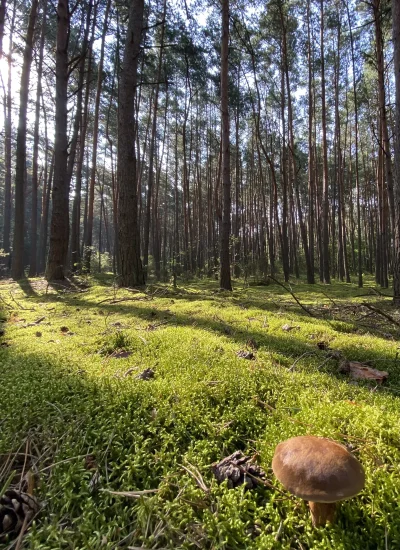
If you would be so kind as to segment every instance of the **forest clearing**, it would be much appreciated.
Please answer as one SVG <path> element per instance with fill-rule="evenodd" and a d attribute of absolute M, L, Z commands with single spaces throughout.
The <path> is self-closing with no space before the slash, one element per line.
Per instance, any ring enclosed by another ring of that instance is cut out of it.
<path fill-rule="evenodd" d="M 34 549 L 196 548 L 213 549 L 320 549 L 394 548 L 400 547 L 400 510 L 397 505 L 400 490 L 399 451 L 400 373 L 398 344 L 400 316 L 391 304 L 391 298 L 376 290 L 370 280 L 362 290 L 351 284 L 315 285 L 291 284 L 290 289 L 302 306 L 281 285 L 255 286 L 236 283 L 232 292 L 220 291 L 216 282 L 181 283 L 177 289 L 160 283 L 138 290 L 118 288 L 113 277 L 104 275 L 96 278 L 81 278 L 68 285 L 53 285 L 40 278 L 21 281 L 3 280 L 0 286 L 3 323 L 0 352 L 0 383 L 2 390 L 0 446 L 0 490 L 23 487 L 28 470 L 34 478 L 34 493 L 41 507 L 26 531 L 22 547 Z M 345 445 L 359 459 L 366 473 L 365 487 L 358 496 L 340 503 L 335 524 L 314 529 L 304 502 L 285 491 L 272 473 L 271 462 L 276 445 L 289 437 L 307 434 L 326 437 Z M 264 482 L 250 489 L 217 482 L 211 466 L 238 450 L 253 458 L 265 473 Z M 384 372 L 384 380 L 354 379 L 341 363 L 358 362 Z M 15 539 L 3 548 L 16 548 Z"/>

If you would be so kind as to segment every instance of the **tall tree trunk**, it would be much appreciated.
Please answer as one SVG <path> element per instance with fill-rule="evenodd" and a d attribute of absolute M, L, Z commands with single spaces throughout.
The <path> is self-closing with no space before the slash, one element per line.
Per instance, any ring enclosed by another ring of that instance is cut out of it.
<path fill-rule="evenodd" d="M 49 174 L 46 182 L 43 188 L 42 207 L 42 211 L 39 235 L 38 262 L 38 272 L 41 273 L 45 270 L 46 262 L 48 227 L 50 203 L 50 198 L 52 189 L 52 185 L 54 169 L 54 152 L 51 157 Z M 46 151 L 46 155 L 48 156 L 48 151 Z"/>
<path fill-rule="evenodd" d="M 395 126 L 394 155 L 395 177 L 394 185 L 395 203 L 395 243 L 394 256 L 393 283 L 393 301 L 396 306 L 400 306 L 400 3 L 396 0 L 392 0 L 392 7 L 393 29 L 394 58 L 395 86 L 396 87 L 395 104 Z"/>
<path fill-rule="evenodd" d="M 230 164 L 229 108 L 228 93 L 229 82 L 228 77 L 229 41 L 229 0 L 222 0 L 222 30 L 221 53 L 221 114 L 222 118 L 221 122 L 222 130 L 222 173 L 223 195 L 223 211 L 220 246 L 220 260 L 221 264 L 220 277 L 220 285 L 221 289 L 232 291 L 231 279 L 229 249 L 230 231 L 231 197 Z"/>
<path fill-rule="evenodd" d="M 47 9 L 47 0 L 44 0 L 43 4 L 42 25 L 39 52 L 39 62 L 37 72 L 37 85 L 35 111 L 34 137 L 33 148 L 32 173 L 32 204 L 31 227 L 30 260 L 29 276 L 33 277 L 37 275 L 37 239 L 38 213 L 37 209 L 38 203 L 38 161 L 39 139 L 40 106 L 42 91 L 42 73 L 46 25 Z"/>
<path fill-rule="evenodd" d="M 154 176 L 154 153 L 156 137 L 158 106 L 160 82 L 162 74 L 162 68 L 165 24 L 166 8 L 166 0 L 164 0 L 161 31 L 160 42 L 160 48 L 156 78 L 156 83 L 153 104 L 153 110 L 152 127 L 149 150 L 149 166 L 148 177 L 147 194 L 146 209 L 144 227 L 144 238 L 143 261 L 144 269 L 147 275 L 148 265 L 150 229 L 151 207 Z"/>
<path fill-rule="evenodd" d="M 282 184 L 282 262 L 285 282 L 289 281 L 290 269 L 289 244 L 288 227 L 288 188 L 287 165 L 286 129 L 285 104 L 285 81 L 283 65 L 283 60 L 281 60 L 281 110 L 282 132 L 282 145 L 281 160 L 280 164 L 281 168 Z"/>
<path fill-rule="evenodd" d="M 323 282 L 330 285 L 329 239 L 329 189 L 328 166 L 327 135 L 326 108 L 325 72 L 324 35 L 324 0 L 321 0 L 320 5 L 321 29 L 320 37 L 321 47 L 321 72 L 322 128 L 323 178 L 322 216 L 322 241 L 321 245 L 323 277 Z"/>
<path fill-rule="evenodd" d="M 111 0 L 107 0 L 102 30 L 100 53 L 100 58 L 98 68 L 98 73 L 94 115 L 92 153 L 90 179 L 88 205 L 88 213 L 86 239 L 84 243 L 84 268 L 86 272 L 90 272 L 90 268 L 92 249 L 93 229 L 94 207 L 94 197 L 96 177 L 97 161 L 97 153 L 99 126 L 99 117 L 101 93 L 102 89 L 104 56 L 105 41 L 108 28 L 108 20 L 111 3 Z"/>
<path fill-rule="evenodd" d="M 10 240 L 11 228 L 11 223 L 12 201 L 11 197 L 12 177 L 12 46 L 15 22 L 16 6 L 14 1 L 12 16 L 10 24 L 9 39 L 8 71 L 7 90 L 4 109 L 4 160 L 5 164 L 4 185 L 4 218 L 2 246 L 4 251 L 6 255 L 3 262 L 8 269 L 10 267 L 11 239 Z"/>
<path fill-rule="evenodd" d="M 4 30 L 4 26 L 6 14 L 6 0 L 1 0 L 0 5 L 0 59 L 3 55 L 3 44 Z"/>
<path fill-rule="evenodd" d="M 291 173 L 292 188 L 291 195 L 291 207 L 292 223 L 293 239 L 296 240 L 296 230 L 294 217 L 293 188 L 295 193 L 296 199 L 300 230 L 305 258 L 307 273 L 307 279 L 308 283 L 313 284 L 313 268 L 310 259 L 306 224 L 304 223 L 297 173 L 297 165 L 295 151 L 295 145 L 293 123 L 293 113 L 291 93 L 289 73 L 289 68 L 287 48 L 287 31 L 282 7 L 280 11 L 281 17 L 281 22 L 283 37 L 283 64 L 286 83 L 287 94 L 288 114 L 289 145 L 290 149 Z M 293 242 L 293 249 L 295 264 L 296 277 L 299 277 L 297 257 L 297 242 Z"/>
<path fill-rule="evenodd" d="M 24 264 L 23 260 L 24 252 L 24 234 L 25 212 L 26 176 L 26 145 L 27 123 L 27 115 L 29 88 L 30 73 L 33 51 L 34 33 L 38 7 L 38 0 L 33 0 L 30 13 L 27 33 L 26 35 L 21 78 L 19 119 L 17 135 L 16 154 L 15 196 L 15 218 L 13 248 L 12 267 L 12 278 L 19 279 L 24 276 Z"/>
<path fill-rule="evenodd" d="M 240 176 L 240 168 L 241 164 L 240 159 L 241 152 L 240 151 L 240 137 L 239 133 L 240 123 L 240 95 L 238 95 L 236 110 L 235 131 L 235 207 L 235 222 L 234 229 L 235 227 L 234 240 L 234 273 L 236 278 L 240 277 L 241 271 L 240 261 L 241 259 L 241 242 L 240 233 L 241 215 L 240 217 L 241 209 L 241 200 L 240 185 L 241 181 Z M 240 74 L 241 68 L 239 59 L 239 63 L 237 75 L 237 87 L 240 88 Z"/>
<path fill-rule="evenodd" d="M 315 226 L 314 213 L 314 192 L 315 188 L 314 157 L 313 152 L 314 148 L 313 139 L 313 113 L 314 109 L 313 104 L 313 68 L 312 63 L 313 59 L 312 50 L 311 33 L 310 29 L 311 23 L 310 0 L 307 1 L 307 46 L 308 68 L 308 183 L 309 203 L 308 226 L 309 249 L 310 267 L 310 272 L 307 276 L 307 282 L 310 284 L 315 284 L 314 261 L 315 249 L 314 224 Z"/>
<path fill-rule="evenodd" d="M 67 119 L 68 109 L 68 50 L 70 23 L 69 0 L 59 0 L 57 10 L 56 75 L 55 135 L 54 146 L 54 177 L 52 199 L 52 212 L 50 232 L 50 245 L 45 277 L 49 281 L 64 279 L 67 262 L 69 227 L 69 189 L 67 173 L 68 153 Z"/>
<path fill-rule="evenodd" d="M 137 179 L 135 143 L 136 128 L 135 111 L 135 97 L 137 85 L 137 71 L 143 22 L 144 0 L 132 0 L 130 9 L 119 94 L 118 131 L 118 180 L 119 188 L 118 211 L 118 247 L 120 286 L 127 286 L 144 285 L 145 277 L 140 256 L 140 236 L 138 222 Z"/>
<path fill-rule="evenodd" d="M 71 269 L 73 272 L 79 269 L 81 260 L 80 249 L 80 217 L 82 182 L 82 170 L 84 161 L 85 145 L 88 121 L 88 108 L 90 92 L 92 57 L 92 45 L 94 38 L 97 3 L 95 7 L 93 26 L 91 39 L 89 45 L 88 35 L 90 23 L 92 3 L 90 1 L 87 12 L 85 32 L 82 44 L 82 57 L 79 65 L 78 88 L 76 115 L 74 123 L 74 132 L 75 146 L 70 148 L 74 150 L 74 157 L 76 148 L 79 145 L 76 167 L 76 181 L 72 212 L 70 248 L 71 260 Z M 82 112 L 83 89 L 84 85 L 85 67 L 86 58 L 88 60 L 84 107 Z M 70 182 L 73 170 L 73 161 L 71 153 L 68 165 L 68 177 Z"/>
<path fill-rule="evenodd" d="M 385 88 L 385 71 L 384 48 L 382 30 L 382 0 L 372 0 L 373 13 L 375 26 L 376 50 L 376 59 L 378 75 L 378 90 L 379 112 L 380 120 L 382 125 L 381 140 L 380 144 L 384 153 L 384 167 L 386 182 L 390 211 L 390 221 L 394 227 L 395 211 L 393 185 L 393 178 L 390 141 L 389 136 L 387 120 Z"/>
<path fill-rule="evenodd" d="M 358 104 L 356 82 L 356 74 L 355 63 L 354 46 L 353 35 L 350 16 L 349 6 L 346 3 L 350 36 L 352 67 L 353 90 L 354 102 L 355 124 L 355 169 L 357 200 L 357 236 L 358 258 L 357 264 L 358 278 L 358 285 L 361 289 L 363 285 L 362 262 L 362 247 L 361 230 L 362 232 L 361 223 L 361 203 L 360 192 L 359 169 L 358 138 L 358 134 L 359 130 L 358 125 Z"/>

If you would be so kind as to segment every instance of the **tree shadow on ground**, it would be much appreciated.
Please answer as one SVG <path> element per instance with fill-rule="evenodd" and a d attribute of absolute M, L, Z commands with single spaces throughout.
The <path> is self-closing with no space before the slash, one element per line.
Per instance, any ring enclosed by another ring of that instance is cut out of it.
<path fill-rule="evenodd" d="M 317 363 L 316 368 L 322 368 L 321 372 L 325 372 L 342 380 L 346 378 L 338 370 L 339 363 L 337 359 L 328 360 L 327 352 L 319 349 L 315 340 L 305 341 L 305 337 L 296 328 L 288 333 L 281 328 L 276 328 L 272 331 L 267 327 L 263 327 L 261 320 L 247 320 L 239 321 L 240 327 L 235 323 L 221 319 L 216 314 L 206 317 L 194 312 L 190 314 L 178 312 L 170 314 L 163 309 L 158 310 L 156 301 L 151 305 L 154 300 L 144 301 L 139 305 L 132 300 L 127 303 L 106 303 L 96 304 L 82 299 L 78 296 L 66 295 L 63 300 L 68 305 L 85 309 L 99 310 L 110 315 L 130 315 L 149 324 L 141 327 L 143 331 L 161 329 L 167 327 L 190 327 L 211 332 L 225 338 L 230 343 L 237 344 L 238 350 L 245 349 L 252 349 L 255 343 L 259 353 L 266 353 L 282 357 L 285 368 L 290 368 L 296 360 L 303 356 L 296 368 L 301 369 L 302 365 L 313 364 Z M 369 362 L 371 366 L 390 373 L 389 379 L 384 386 L 384 391 L 390 391 L 392 385 L 395 396 L 400 390 L 394 385 L 400 382 L 400 364 L 392 350 L 385 351 L 360 347 L 353 340 L 341 346 L 340 350 L 346 359 L 354 361 Z M 313 325 L 326 322 L 326 319 L 314 319 L 301 312 L 296 311 L 296 321 L 309 323 Z M 337 336 L 343 336 L 342 328 Z"/>
<path fill-rule="evenodd" d="M 160 305 L 156 299 L 186 300 L 216 302 L 220 307 L 224 305 L 224 293 L 205 294 L 165 292 L 165 287 L 159 287 L 161 291 L 145 296 L 124 298 L 117 303 L 101 300 L 97 303 L 81 298 L 82 288 L 75 285 L 67 292 L 59 286 L 55 286 L 56 293 L 43 295 L 33 294 L 33 298 L 41 302 L 60 300 L 68 306 L 104 312 L 108 315 L 130 315 L 142 321 L 148 321 L 148 325 L 138 328 L 144 330 L 157 330 L 161 321 L 163 326 L 190 327 L 215 333 L 225 338 L 231 343 L 237 344 L 238 349 L 252 349 L 255 345 L 261 354 L 281 357 L 285 368 L 290 368 L 300 358 L 299 363 L 296 363 L 296 370 L 308 365 L 315 365 L 323 371 L 342 379 L 343 375 L 337 372 L 337 360 L 328 361 L 326 352 L 319 350 L 315 340 L 306 341 L 304 334 L 299 334 L 296 329 L 287 332 L 275 327 L 272 331 L 259 320 L 250 318 L 238 321 L 220 319 L 217 311 L 209 316 L 200 315 L 198 311 L 186 313 L 178 312 L 170 314 L 164 309 L 159 310 Z M 348 360 L 368 362 L 375 368 L 388 371 L 390 375 L 385 391 L 393 387 L 393 392 L 397 395 L 396 383 L 400 382 L 400 366 L 391 349 L 386 352 L 358 346 L 352 340 L 345 344 L 341 343 L 341 351 Z M 294 303 L 286 302 L 278 304 L 269 300 L 269 294 L 263 294 L 258 301 L 254 298 L 251 302 L 235 297 L 225 304 L 229 307 L 236 306 L 242 309 L 247 307 L 273 313 L 284 309 L 286 315 L 293 315 L 294 321 L 317 326 L 314 330 L 318 331 L 318 323 L 323 328 L 335 330 L 335 326 L 331 324 L 332 318 L 314 318 L 309 316 Z M 29 281 L 24 281 L 24 292 L 29 286 Z M 345 330 L 340 326 L 339 334 L 341 337 Z M 163 303 L 162 308 L 167 308 L 168 304 Z M 344 320 L 351 325 L 351 320 Z"/>

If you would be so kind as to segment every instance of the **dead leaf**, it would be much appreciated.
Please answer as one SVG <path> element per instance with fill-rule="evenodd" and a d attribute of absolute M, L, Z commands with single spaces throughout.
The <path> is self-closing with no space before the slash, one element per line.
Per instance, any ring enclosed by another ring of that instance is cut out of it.
<path fill-rule="evenodd" d="M 372 368 L 360 362 L 352 361 L 343 361 L 339 368 L 340 372 L 348 372 L 350 376 L 353 380 L 361 379 L 368 380 L 373 380 L 380 384 L 389 376 L 389 373 L 385 371 L 381 371 Z"/>
<path fill-rule="evenodd" d="M 69 328 L 65 326 L 61 326 L 63 327 L 60 327 L 60 331 L 63 333 L 65 333 L 69 332 Z"/>

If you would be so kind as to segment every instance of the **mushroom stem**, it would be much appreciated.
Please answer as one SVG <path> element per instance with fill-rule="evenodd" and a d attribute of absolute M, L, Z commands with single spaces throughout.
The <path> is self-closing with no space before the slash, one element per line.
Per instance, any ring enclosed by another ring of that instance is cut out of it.
<path fill-rule="evenodd" d="M 328 503 L 312 502 L 308 502 L 312 518 L 312 522 L 314 527 L 323 526 L 328 522 L 333 523 L 335 514 L 336 507 L 336 503 Z"/>

